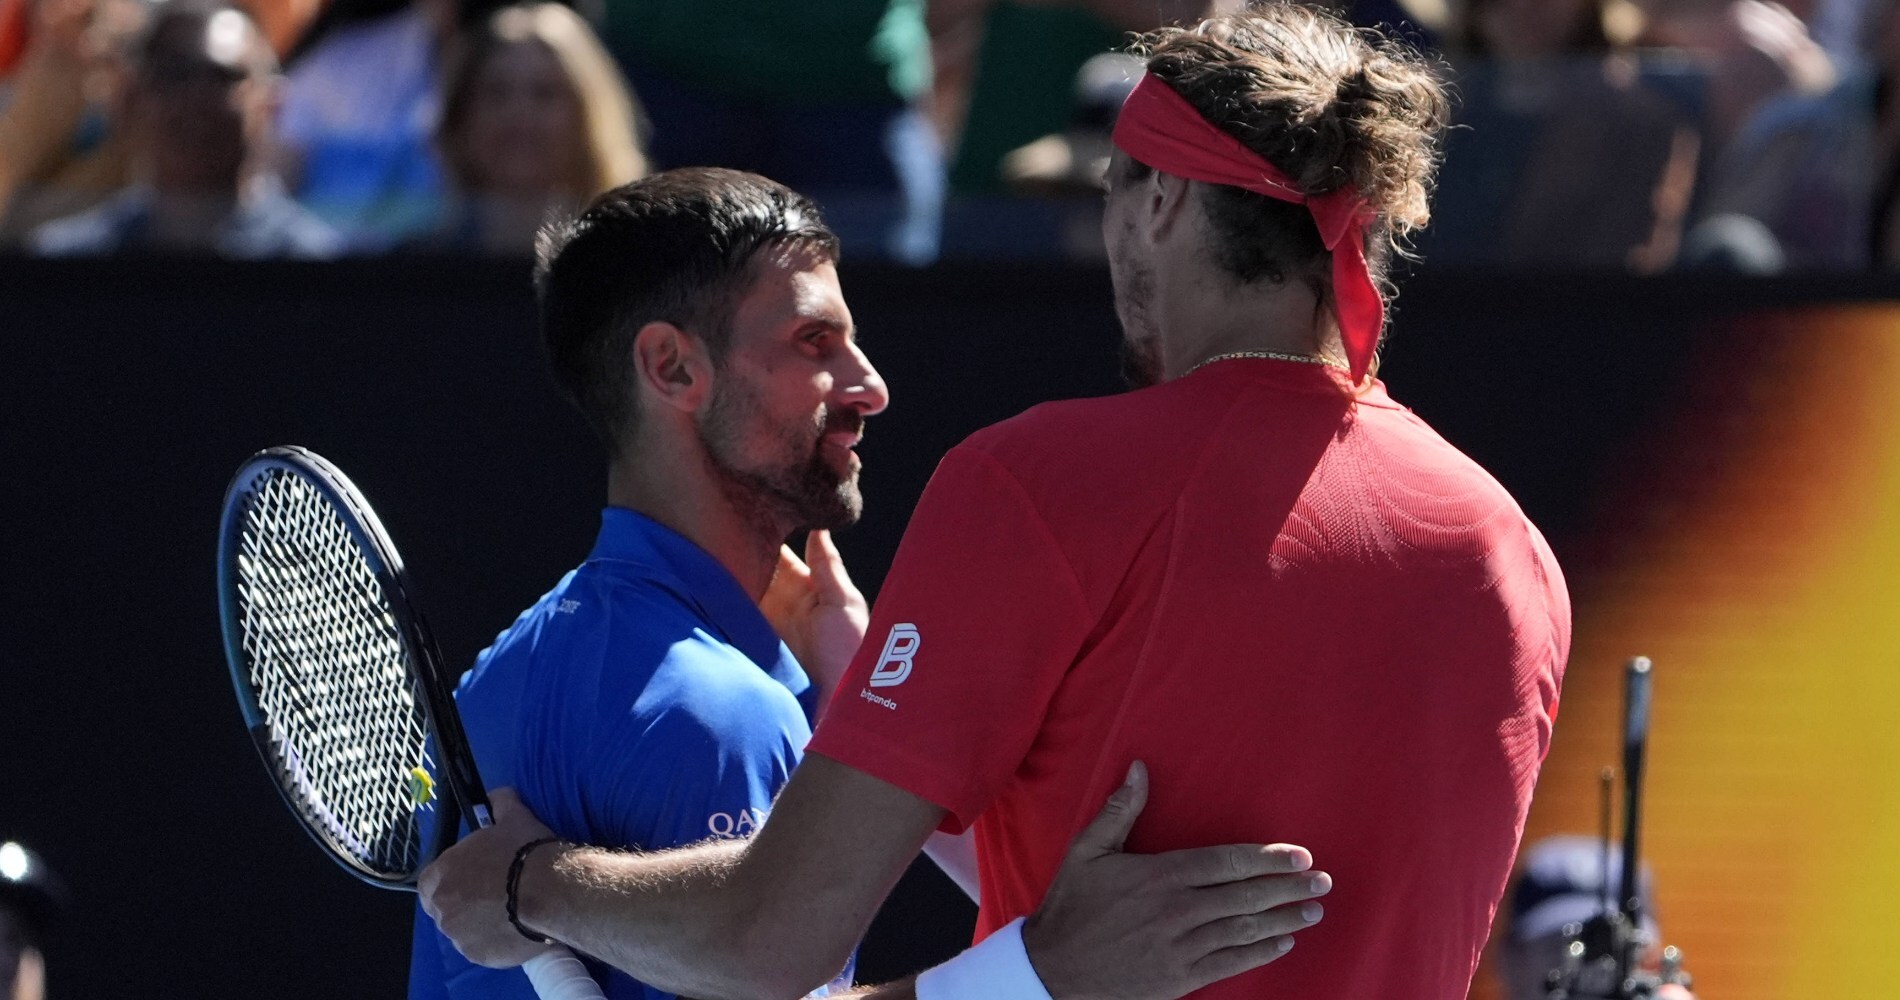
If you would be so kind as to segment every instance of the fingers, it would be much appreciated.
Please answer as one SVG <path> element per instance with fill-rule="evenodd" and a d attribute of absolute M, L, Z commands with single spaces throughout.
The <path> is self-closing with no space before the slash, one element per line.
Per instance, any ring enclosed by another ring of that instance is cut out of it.
<path fill-rule="evenodd" d="M 1325 917 L 1324 904 L 1310 900 L 1288 904 L 1257 912 L 1246 913 L 1209 922 L 1188 933 L 1182 941 L 1192 953 L 1211 954 L 1231 948 L 1248 946 L 1271 938 L 1289 935 L 1318 923 Z"/>
<path fill-rule="evenodd" d="M 1285 955 L 1294 945 L 1294 938 L 1282 936 L 1265 939 L 1257 942 L 1218 951 L 1201 959 L 1190 967 L 1190 974 L 1193 978 L 1191 989 L 1197 989 L 1267 964 Z"/>
<path fill-rule="evenodd" d="M 1205 887 L 1196 892 L 1192 917 L 1196 922 L 1205 923 L 1251 914 L 1255 914 L 1324 896 L 1332 890 L 1332 878 L 1326 872 L 1268 876 Z"/>
<path fill-rule="evenodd" d="M 808 532 L 805 548 L 805 563 L 810 569 L 809 575 L 825 604 L 840 605 L 858 594 L 850 578 L 841 555 L 827 530 L 817 529 Z"/>
<path fill-rule="evenodd" d="M 1123 784 L 1108 799 L 1103 808 L 1075 839 L 1071 846 L 1071 853 L 1091 857 L 1120 851 L 1146 803 L 1148 788 L 1146 767 L 1141 761 L 1131 763 Z"/>
<path fill-rule="evenodd" d="M 1231 845 L 1181 850 L 1157 856 L 1168 865 L 1171 875 L 1183 885 L 1206 886 L 1258 878 L 1263 876 L 1296 873 L 1311 869 L 1312 855 L 1303 848 L 1287 844 L 1266 845 Z"/>
<path fill-rule="evenodd" d="M 430 863 L 419 873 L 417 881 L 417 892 L 421 907 L 433 921 L 439 919 L 439 910 L 435 901 L 435 892 L 442 876 L 435 863 Z"/>
<path fill-rule="evenodd" d="M 504 787 L 494 790 L 489 794 L 491 813 L 497 823 L 517 818 L 522 814 L 526 814 L 532 819 L 532 814 L 513 787 Z"/>
<path fill-rule="evenodd" d="M 801 561 L 789 546 L 781 544 L 778 563 L 773 582 L 776 584 L 782 579 L 789 583 L 808 584 L 814 576 L 807 561 Z M 810 546 L 808 541 L 807 548 L 809 553 Z"/>

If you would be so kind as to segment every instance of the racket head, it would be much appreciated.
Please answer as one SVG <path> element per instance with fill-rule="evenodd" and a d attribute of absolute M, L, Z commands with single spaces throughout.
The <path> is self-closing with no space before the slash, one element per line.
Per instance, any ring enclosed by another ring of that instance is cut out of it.
<path fill-rule="evenodd" d="M 365 881 L 385 888 L 412 889 L 423 865 L 455 837 L 454 806 L 460 805 L 473 829 L 487 804 L 427 627 L 411 603 L 412 588 L 399 555 L 373 510 L 341 470 L 305 448 L 277 447 L 255 454 L 239 468 L 224 496 L 218 559 L 219 603 L 226 657 L 242 715 L 275 786 L 308 833 L 344 868 Z"/>

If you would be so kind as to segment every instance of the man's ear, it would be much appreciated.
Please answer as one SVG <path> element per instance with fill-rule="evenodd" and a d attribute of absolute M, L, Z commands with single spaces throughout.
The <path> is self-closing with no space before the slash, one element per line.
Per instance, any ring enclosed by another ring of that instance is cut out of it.
<path fill-rule="evenodd" d="M 1155 169 L 1146 179 L 1144 194 L 1149 206 L 1148 234 L 1152 242 L 1160 242 L 1186 218 L 1192 193 L 1191 182 L 1184 178 Z"/>
<path fill-rule="evenodd" d="M 660 404 L 688 413 L 697 412 L 710 390 L 711 366 L 702 341 L 670 323 L 657 321 L 646 324 L 637 332 L 633 342 L 631 360 L 635 367 L 637 381 L 643 385 L 645 393 Z"/>

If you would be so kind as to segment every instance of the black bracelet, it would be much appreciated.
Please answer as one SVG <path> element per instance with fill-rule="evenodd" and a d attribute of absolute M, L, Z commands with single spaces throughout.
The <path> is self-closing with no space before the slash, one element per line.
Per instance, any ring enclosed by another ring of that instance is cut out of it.
<path fill-rule="evenodd" d="M 528 842 L 516 851 L 506 877 L 506 911 L 509 921 L 521 935 L 539 944 L 554 944 L 554 939 L 533 931 L 521 923 L 518 916 L 518 892 L 519 880 L 529 855 L 536 849 L 551 843 L 562 843 L 561 837 L 545 837 Z"/>

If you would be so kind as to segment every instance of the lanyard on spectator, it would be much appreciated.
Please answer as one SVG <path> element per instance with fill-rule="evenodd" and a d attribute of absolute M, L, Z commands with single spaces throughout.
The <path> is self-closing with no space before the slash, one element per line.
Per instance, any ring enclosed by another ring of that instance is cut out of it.
<path fill-rule="evenodd" d="M 1384 321 L 1384 302 L 1373 282 L 1364 252 L 1366 226 L 1375 216 L 1351 186 L 1311 197 L 1299 190 L 1293 179 L 1235 138 L 1204 119 L 1186 99 L 1150 73 L 1139 82 L 1125 101 L 1113 133 L 1114 145 L 1150 168 L 1193 180 L 1242 188 L 1285 202 L 1308 206 L 1326 247 L 1333 255 L 1333 298 L 1353 383 L 1360 383 L 1369 368 Z"/>

